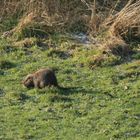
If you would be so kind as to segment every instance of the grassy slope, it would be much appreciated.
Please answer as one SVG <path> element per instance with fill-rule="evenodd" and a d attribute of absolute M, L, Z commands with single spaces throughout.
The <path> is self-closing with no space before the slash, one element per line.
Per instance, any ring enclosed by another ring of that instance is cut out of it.
<path fill-rule="evenodd" d="M 133 139 L 140 139 L 140 71 L 140 60 L 134 60 L 126 64 L 122 64 L 118 66 L 96 68 L 93 70 L 89 69 L 88 65 L 81 65 L 87 61 L 87 57 L 95 52 L 95 48 L 84 51 L 86 47 L 76 47 L 73 51 L 73 55 L 65 58 L 63 58 L 67 53 L 69 44 L 65 43 L 61 46 L 53 53 L 53 49 L 45 49 L 42 51 L 40 47 L 34 46 L 26 50 L 22 49 L 12 50 L 8 53 L 2 46 L 2 40 L 1 43 L 1 54 L 0 59 L 12 62 L 15 65 L 11 65 L 12 68 L 4 69 L 2 65 L 0 71 L 0 139 L 4 140 L 11 139 L 16 139 L 51 140 L 61 139 L 69 140 L 73 139 L 77 140 L 126 139 L 126 138 Z M 53 88 L 51 89 L 36 89 L 28 90 L 20 84 L 21 81 L 25 75 L 42 67 L 51 67 L 55 68 L 60 86 L 71 87 L 77 86 L 78 88 L 65 91 Z M 5 46 L 4 42 L 3 46 Z"/>

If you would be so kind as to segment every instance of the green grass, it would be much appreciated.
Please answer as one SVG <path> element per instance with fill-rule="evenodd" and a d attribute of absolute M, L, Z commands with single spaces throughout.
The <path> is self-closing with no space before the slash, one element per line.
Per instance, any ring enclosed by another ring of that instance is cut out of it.
<path fill-rule="evenodd" d="M 103 67 L 95 67 L 94 69 L 90 69 L 88 62 L 92 55 L 99 52 L 93 47 L 89 49 L 82 45 L 75 45 L 71 44 L 65 40 L 58 44 L 59 46 L 52 48 L 42 48 L 37 46 L 33 46 L 30 48 L 21 48 L 13 49 L 12 47 L 7 51 L 4 46 L 8 44 L 6 41 L 1 40 L 0 53 L 0 121 L 0 139 L 3 140 L 67 140 L 86 140 L 131 139 L 140 140 L 140 60 L 133 60 L 127 63 L 124 63 L 120 65 Z M 29 73 L 30 73 L 44 67 L 51 67 L 55 69 L 58 80 L 60 86 L 67 87 L 78 87 L 76 88 L 65 91 L 55 88 L 35 89 L 27 90 L 21 83 L 22 79 Z"/>

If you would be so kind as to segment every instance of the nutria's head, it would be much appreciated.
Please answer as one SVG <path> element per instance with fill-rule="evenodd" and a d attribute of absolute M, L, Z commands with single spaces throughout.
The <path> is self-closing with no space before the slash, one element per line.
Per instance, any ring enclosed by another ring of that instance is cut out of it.
<path fill-rule="evenodd" d="M 23 83 L 25 87 L 29 88 L 33 88 L 34 87 L 33 76 L 34 75 L 30 74 L 29 75 L 28 74 L 22 82 Z"/>

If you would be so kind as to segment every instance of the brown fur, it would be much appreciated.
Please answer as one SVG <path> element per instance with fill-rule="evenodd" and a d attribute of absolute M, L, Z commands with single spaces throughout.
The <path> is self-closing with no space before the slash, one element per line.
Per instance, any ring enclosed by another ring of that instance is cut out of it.
<path fill-rule="evenodd" d="M 43 88 L 47 86 L 54 86 L 59 87 L 57 81 L 54 71 L 51 69 L 41 69 L 36 72 L 32 74 L 27 75 L 26 78 L 21 82 L 23 83 L 25 87 L 30 88 L 35 88 L 33 87 L 38 88 Z"/>

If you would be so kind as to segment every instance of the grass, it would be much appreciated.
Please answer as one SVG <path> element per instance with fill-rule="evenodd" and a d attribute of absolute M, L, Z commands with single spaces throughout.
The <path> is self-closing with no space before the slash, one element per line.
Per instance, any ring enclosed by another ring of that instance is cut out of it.
<path fill-rule="evenodd" d="M 89 48 L 83 45 L 74 45 L 70 42 L 65 40 L 60 41 L 58 46 L 49 48 L 47 46 L 42 48 L 36 45 L 28 48 L 22 47 L 7 50 L 4 46 L 8 46 L 6 40 L 0 40 L 1 44 L 0 49 L 0 58 L 3 62 L 0 65 L 0 139 L 3 140 L 30 140 L 28 139 L 35 140 L 69 140 L 73 139 L 78 140 L 85 140 L 132 139 L 139 140 L 140 138 L 140 86 L 140 59 L 134 59 L 129 62 L 118 65 L 100 67 L 96 67 L 91 70 L 88 64 L 92 54 L 98 54 L 98 52 L 94 46 Z M 66 90 L 65 91 L 55 88 L 35 89 L 27 90 L 21 83 L 22 79 L 29 73 L 30 73 L 44 67 L 51 67 L 55 69 L 59 84 L 64 87 L 75 87 L 77 88 Z M 5 64 L 4 68 L 2 64 Z"/>

